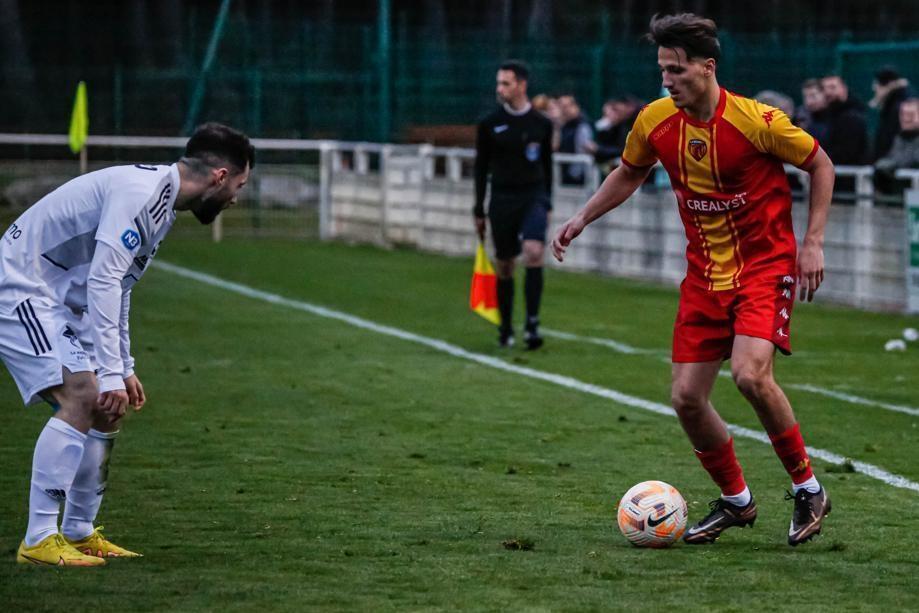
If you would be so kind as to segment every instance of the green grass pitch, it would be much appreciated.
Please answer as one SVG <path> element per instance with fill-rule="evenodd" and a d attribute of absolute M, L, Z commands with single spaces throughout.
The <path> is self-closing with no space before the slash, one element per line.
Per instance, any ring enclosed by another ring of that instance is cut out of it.
<path fill-rule="evenodd" d="M 99 521 L 114 541 L 146 554 L 140 561 L 114 560 L 104 569 L 59 570 L 16 566 L 13 555 L 25 529 L 31 450 L 49 411 L 44 407 L 22 408 L 10 376 L 0 375 L 0 462 L 0 600 L 7 610 L 259 611 L 548 610 L 905 610 L 917 606 L 915 581 L 919 573 L 919 494 L 816 460 L 814 469 L 833 497 L 834 510 L 820 538 L 795 550 L 784 544 L 792 506 L 783 497 L 788 478 L 768 445 L 737 438 L 737 451 L 761 511 L 755 528 L 730 531 L 714 546 L 645 550 L 630 547 L 615 527 L 614 507 L 625 490 L 638 481 L 657 478 L 674 484 L 690 503 L 690 520 L 698 519 L 717 492 L 699 465 L 676 420 L 464 360 L 418 344 L 243 296 L 153 268 L 133 293 L 133 349 L 150 404 L 127 421 L 115 447 L 110 483 Z M 677 296 L 671 288 L 549 270 L 542 318 L 549 329 L 615 340 L 653 352 L 629 356 L 601 346 L 549 338 L 540 352 L 498 351 L 493 330 L 466 307 L 471 261 L 406 251 L 303 242 L 229 240 L 219 244 L 179 237 L 167 241 L 158 258 L 285 297 L 327 307 L 538 370 L 565 375 L 651 401 L 669 402 L 668 349 Z M 882 344 L 919 319 L 824 306 L 797 305 L 792 328 L 796 355 L 776 361 L 780 384 L 808 384 L 896 405 L 919 406 L 919 345 L 900 353 L 884 353 Z M 919 482 L 919 418 L 787 388 L 808 443 Z M 755 415 L 726 378 L 717 383 L 713 401 L 728 422 L 758 430 Z M 501 544 L 510 538 L 533 543 L 532 551 L 508 550 Z"/>

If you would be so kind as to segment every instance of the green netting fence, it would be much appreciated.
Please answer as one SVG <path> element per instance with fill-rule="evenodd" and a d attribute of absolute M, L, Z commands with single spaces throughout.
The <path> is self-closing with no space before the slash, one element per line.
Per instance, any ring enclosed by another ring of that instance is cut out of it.
<path fill-rule="evenodd" d="M 608 32 L 598 40 L 579 40 L 575 31 L 567 39 L 503 41 L 477 30 L 443 39 L 421 35 L 401 22 L 391 28 L 388 62 L 381 61 L 378 29 L 368 25 L 338 25 L 332 30 L 308 23 L 277 23 L 266 33 L 237 18 L 228 20 L 212 69 L 206 77 L 200 117 L 230 122 L 255 135 L 268 137 L 400 141 L 414 125 L 471 124 L 493 104 L 494 72 L 500 59 L 517 56 L 532 64 L 531 93 L 574 92 L 587 114 L 596 117 L 605 98 L 627 93 L 646 99 L 654 99 L 661 91 L 655 49 L 631 35 Z M 0 99 L 8 111 L 0 116 L 0 132 L 63 132 L 67 126 L 74 85 L 81 78 L 89 83 L 92 133 L 101 134 L 176 135 L 183 131 L 209 38 L 207 28 L 186 28 L 180 53 L 171 52 L 171 60 L 130 65 L 115 57 L 70 64 L 65 53 L 63 61 L 7 73 Z M 730 89 L 750 96 L 763 89 L 781 90 L 798 100 L 801 81 L 834 70 L 841 70 L 855 92 L 868 100 L 872 73 L 882 64 L 896 64 L 906 76 L 919 80 L 914 56 L 919 40 L 869 44 L 853 43 L 844 35 L 741 34 L 723 31 L 724 57 L 719 67 L 719 79 Z"/>

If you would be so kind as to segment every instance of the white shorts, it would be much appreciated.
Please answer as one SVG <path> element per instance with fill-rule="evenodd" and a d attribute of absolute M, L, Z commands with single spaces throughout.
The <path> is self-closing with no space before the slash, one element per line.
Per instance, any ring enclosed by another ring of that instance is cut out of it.
<path fill-rule="evenodd" d="M 0 358 L 14 379 L 26 406 L 43 401 L 40 392 L 63 383 L 63 367 L 72 372 L 94 372 L 96 368 L 93 357 L 92 342 L 88 326 L 88 317 L 80 311 L 75 312 L 66 307 L 52 304 L 44 298 L 31 298 L 18 305 L 14 311 L 8 314 L 0 313 Z"/>

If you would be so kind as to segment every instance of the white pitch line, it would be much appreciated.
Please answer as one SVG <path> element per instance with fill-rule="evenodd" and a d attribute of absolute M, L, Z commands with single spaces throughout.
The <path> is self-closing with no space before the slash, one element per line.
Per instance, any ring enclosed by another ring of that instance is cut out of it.
<path fill-rule="evenodd" d="M 571 341 L 580 341 L 607 347 L 624 354 L 646 354 L 655 353 L 654 350 L 638 348 L 610 339 L 582 336 L 565 332 L 545 328 L 541 328 L 540 331 L 545 336 Z"/>
<path fill-rule="evenodd" d="M 919 408 L 888 403 L 855 395 L 848 394 L 809 384 L 782 384 L 785 387 L 832 398 L 856 405 L 871 406 L 914 416 L 919 416 Z M 620 353 L 632 355 L 651 355 L 664 352 L 652 349 L 638 348 L 612 339 L 579 335 L 561 331 L 548 329 L 541 329 L 542 333 L 547 336 L 569 341 L 585 342 L 610 348 Z M 721 370 L 718 375 L 728 378 L 732 376 L 729 370 Z M 662 363 L 671 364 L 670 359 L 661 359 Z"/>
<path fill-rule="evenodd" d="M 919 408 L 916 408 L 900 405 L 885 403 L 853 395 L 851 395 L 806 384 L 792 384 L 787 387 L 822 395 L 850 403 L 875 406 L 889 410 L 915 416 L 919 416 Z"/>
<path fill-rule="evenodd" d="M 670 406 L 626 394 L 615 390 L 584 382 L 571 377 L 542 371 L 509 363 L 493 357 L 468 351 L 462 348 L 440 340 L 419 335 L 393 327 L 383 325 L 338 311 L 266 292 L 183 267 L 160 261 L 153 263 L 157 268 L 205 284 L 276 305 L 283 306 L 346 323 L 356 327 L 419 344 L 464 359 L 497 369 L 611 400 L 620 404 L 662 415 L 674 417 L 675 413 Z M 919 492 L 918 483 L 874 465 L 858 461 L 850 461 L 856 471 L 895 487 Z M 734 435 L 770 444 L 767 434 L 739 426 L 728 424 L 729 429 Z M 839 464 L 846 462 L 846 458 L 835 453 L 814 447 L 806 447 L 810 456 L 829 462 Z"/>

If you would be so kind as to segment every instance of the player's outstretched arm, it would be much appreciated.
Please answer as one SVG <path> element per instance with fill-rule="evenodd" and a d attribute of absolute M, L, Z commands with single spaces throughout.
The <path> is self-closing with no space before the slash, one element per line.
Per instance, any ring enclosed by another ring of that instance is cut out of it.
<path fill-rule="evenodd" d="M 812 160 L 803 169 L 810 174 L 810 202 L 808 224 L 802 247 L 798 255 L 797 274 L 800 300 L 812 301 L 815 293 L 824 279 L 824 256 L 823 249 L 825 229 L 835 181 L 835 172 L 833 163 L 821 147 Z"/>
<path fill-rule="evenodd" d="M 585 206 L 561 226 L 553 240 L 551 246 L 554 257 L 559 261 L 563 261 L 565 251 L 572 240 L 578 236 L 587 225 L 624 202 L 646 179 L 652 167 L 636 168 L 622 163 L 605 179 L 598 190 L 588 201 Z"/>

